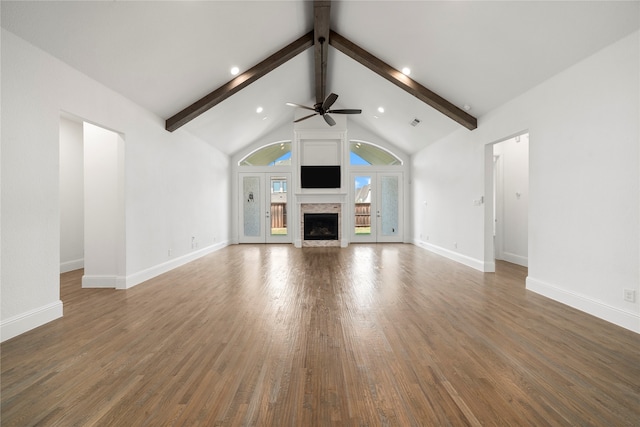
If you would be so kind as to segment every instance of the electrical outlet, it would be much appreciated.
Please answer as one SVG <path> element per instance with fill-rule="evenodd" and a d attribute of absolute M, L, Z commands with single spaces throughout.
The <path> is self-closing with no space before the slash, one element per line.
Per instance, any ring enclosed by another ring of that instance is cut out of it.
<path fill-rule="evenodd" d="M 624 300 L 630 302 L 635 302 L 636 298 L 636 294 L 635 290 L 631 289 L 624 289 Z"/>
<path fill-rule="evenodd" d="M 168 249 L 168 256 L 171 256 L 172 250 L 170 249 Z"/>

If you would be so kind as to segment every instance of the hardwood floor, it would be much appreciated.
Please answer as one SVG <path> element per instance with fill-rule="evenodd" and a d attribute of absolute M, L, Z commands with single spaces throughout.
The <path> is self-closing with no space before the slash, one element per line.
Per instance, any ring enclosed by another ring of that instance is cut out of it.
<path fill-rule="evenodd" d="M 525 290 L 526 269 L 501 262 L 496 274 L 483 274 L 408 244 L 352 245 L 347 248 L 295 248 L 290 245 L 233 245 L 126 291 L 80 288 L 81 271 L 61 275 L 64 317 L 2 344 L 1 413 L 3 426 L 51 425 L 68 426 L 258 425 L 263 426 L 462 426 L 466 425 L 537 426 L 640 426 L 640 336 Z"/>

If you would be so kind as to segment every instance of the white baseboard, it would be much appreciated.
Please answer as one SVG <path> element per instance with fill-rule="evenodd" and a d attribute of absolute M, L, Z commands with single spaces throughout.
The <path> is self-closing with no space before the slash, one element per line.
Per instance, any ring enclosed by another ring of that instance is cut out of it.
<path fill-rule="evenodd" d="M 534 292 L 589 314 L 640 334 L 640 313 L 636 313 L 615 307 L 610 306 L 594 299 L 560 288 L 559 286 L 530 277 L 526 278 L 526 289 Z"/>
<path fill-rule="evenodd" d="M 82 288 L 108 288 L 115 289 L 118 281 L 118 276 L 106 275 L 83 275 L 82 280 Z"/>
<path fill-rule="evenodd" d="M 413 244 L 415 245 L 447 258 L 483 272 L 490 272 L 495 271 L 495 263 L 485 263 L 484 261 L 473 258 L 430 243 L 428 243 L 419 239 L 414 239 Z"/>
<path fill-rule="evenodd" d="M 526 257 L 514 254 L 513 253 L 503 252 L 503 257 L 504 261 L 505 261 L 525 267 L 528 267 L 528 258 Z"/>
<path fill-rule="evenodd" d="M 0 322 L 0 343 L 61 317 L 63 314 L 63 305 L 61 300 L 43 306 L 20 314 L 4 320 Z"/>
<path fill-rule="evenodd" d="M 127 289 L 181 266 L 204 256 L 228 246 L 228 241 L 224 241 L 173 259 L 163 263 L 127 276 L 119 285 L 118 289 Z"/>
<path fill-rule="evenodd" d="M 64 273 L 84 268 L 84 260 L 83 258 L 81 259 L 73 260 L 60 263 L 60 273 Z"/>

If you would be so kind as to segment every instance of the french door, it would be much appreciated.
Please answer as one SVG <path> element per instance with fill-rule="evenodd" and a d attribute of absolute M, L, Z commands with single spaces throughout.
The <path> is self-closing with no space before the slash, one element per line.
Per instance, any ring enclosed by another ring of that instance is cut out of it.
<path fill-rule="evenodd" d="M 292 239 L 288 215 L 290 200 L 288 195 L 291 179 L 291 173 L 239 173 L 239 243 L 291 243 Z"/>
<path fill-rule="evenodd" d="M 402 190 L 402 172 L 375 172 L 371 173 L 351 173 L 353 209 L 353 225 L 351 238 L 353 242 L 402 242 L 402 214 L 403 205 Z"/>

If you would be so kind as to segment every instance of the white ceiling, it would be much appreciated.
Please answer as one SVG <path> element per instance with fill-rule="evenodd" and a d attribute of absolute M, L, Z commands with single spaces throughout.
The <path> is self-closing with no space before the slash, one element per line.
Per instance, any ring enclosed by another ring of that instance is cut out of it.
<path fill-rule="evenodd" d="M 246 70 L 313 29 L 313 1 L 125 1 L 15 2 L 1 1 L 2 26 L 165 119 L 232 79 L 229 70 L 234 65 Z M 459 106 L 471 105 L 470 113 L 480 120 L 486 113 L 640 27 L 640 1 L 586 1 L 332 1 L 330 28 L 399 70 L 406 65 L 412 69 L 411 78 Z M 294 120 L 294 110 L 284 102 L 314 105 L 313 49 L 309 49 L 183 127 L 230 155 Z M 328 90 L 340 96 L 333 108 L 362 108 L 363 114 L 348 119 L 411 154 L 461 126 L 331 47 L 328 62 Z M 416 117 L 422 121 L 416 128 L 408 124 Z M 258 106 L 265 108 L 262 114 L 255 113 Z M 376 112 L 379 106 L 386 108 L 383 114 Z"/>

